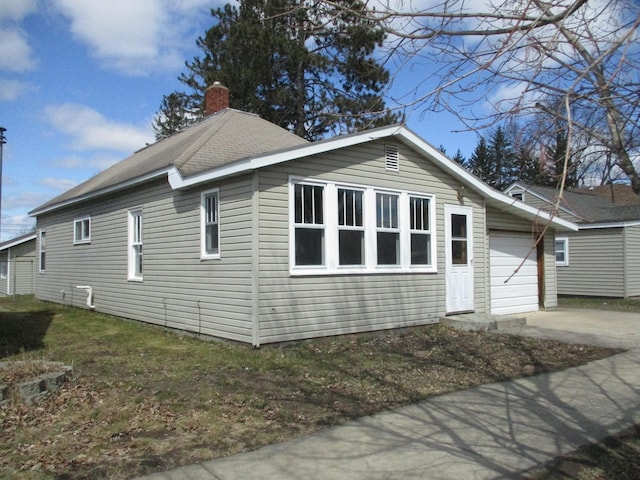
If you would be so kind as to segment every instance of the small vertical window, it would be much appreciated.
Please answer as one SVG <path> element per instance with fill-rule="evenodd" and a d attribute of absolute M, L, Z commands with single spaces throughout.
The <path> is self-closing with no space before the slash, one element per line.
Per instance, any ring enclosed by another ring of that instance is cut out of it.
<path fill-rule="evenodd" d="M 91 239 L 91 221 L 90 217 L 85 217 L 74 221 L 74 244 L 90 243 Z"/>
<path fill-rule="evenodd" d="M 463 214 L 451 214 L 451 242 L 452 264 L 457 265 L 468 265 L 468 240 L 467 233 L 468 229 L 467 222 L 467 215 Z"/>
<path fill-rule="evenodd" d="M 142 280 L 143 276 L 143 215 L 142 210 L 133 210 L 129 212 L 129 280 Z"/>
<path fill-rule="evenodd" d="M 39 238 L 39 271 L 44 273 L 46 266 L 46 231 L 40 231 Z"/>
<path fill-rule="evenodd" d="M 0 279 L 5 279 L 7 278 L 8 264 L 6 261 L 2 261 L 1 263 L 0 261 Z"/>
<path fill-rule="evenodd" d="M 338 190 L 338 213 L 339 257 L 339 265 L 364 265 L 364 229 L 363 206 L 363 191 L 340 188 Z"/>
<path fill-rule="evenodd" d="M 400 251 L 399 247 L 400 237 L 398 217 L 398 195 L 393 194 L 377 193 L 376 198 L 377 246 L 377 265 L 398 265 L 400 258 Z"/>
<path fill-rule="evenodd" d="M 426 198 L 414 197 L 410 197 L 410 224 L 411 246 L 411 265 L 431 265 L 431 238 L 430 215 L 430 200 Z"/>
<path fill-rule="evenodd" d="M 220 235 L 219 220 L 219 190 L 204 192 L 202 195 L 202 203 L 201 207 L 202 217 L 202 257 L 207 258 L 219 258 L 220 254 L 220 243 L 219 239 Z"/>
<path fill-rule="evenodd" d="M 556 266 L 568 266 L 569 264 L 568 238 L 556 238 L 555 243 L 555 248 Z"/>
<path fill-rule="evenodd" d="M 324 266 L 325 225 L 324 220 L 324 187 L 319 185 L 294 184 L 294 232 L 295 266 Z"/>

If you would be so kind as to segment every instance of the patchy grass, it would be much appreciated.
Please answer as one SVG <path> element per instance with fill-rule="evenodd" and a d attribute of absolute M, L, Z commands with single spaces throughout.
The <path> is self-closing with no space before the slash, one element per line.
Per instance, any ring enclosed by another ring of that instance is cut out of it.
<path fill-rule="evenodd" d="M 545 466 L 530 473 L 527 477 L 532 480 L 637 480 L 640 472 L 640 426 L 637 425 L 616 435 L 611 436 L 599 443 L 583 447 L 572 453 L 555 459 Z"/>
<path fill-rule="evenodd" d="M 471 386 L 570 367 L 609 355 L 614 351 L 585 345 L 568 345 L 550 341 L 473 332 L 462 332 L 436 325 L 377 334 L 320 339 L 284 346 L 267 346 L 257 350 L 244 345 L 202 341 L 122 319 L 28 299 L 0 300 L 0 360 L 48 358 L 74 366 L 74 379 L 59 392 L 34 406 L 14 405 L 0 409 L 0 478 L 34 479 L 127 478 L 252 449 L 308 433 L 358 417 Z"/>
<path fill-rule="evenodd" d="M 559 306 L 563 308 L 580 308 L 589 309 L 610 310 L 632 312 L 636 312 L 640 313 L 640 297 L 622 298 L 573 297 L 565 297 L 563 296 L 558 299 Z"/>

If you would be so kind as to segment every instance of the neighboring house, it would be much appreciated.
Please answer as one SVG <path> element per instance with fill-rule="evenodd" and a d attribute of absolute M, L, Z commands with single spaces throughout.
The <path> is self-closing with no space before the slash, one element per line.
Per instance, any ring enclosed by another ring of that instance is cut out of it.
<path fill-rule="evenodd" d="M 556 258 L 559 294 L 610 297 L 627 297 L 640 296 L 640 196 L 635 195 L 629 185 L 609 185 L 600 187 L 576 188 L 564 191 L 557 209 L 557 215 L 578 225 L 578 232 L 567 232 L 556 236 Z M 558 195 L 557 189 L 516 183 L 507 188 L 506 193 L 530 205 L 548 212 L 555 212 Z"/>
<path fill-rule="evenodd" d="M 0 296 L 14 295 L 15 294 L 21 295 L 26 294 L 30 295 L 35 293 L 36 269 L 36 233 L 30 233 L 13 239 L 0 244 Z"/>
<path fill-rule="evenodd" d="M 511 198 L 487 186 L 404 127 L 396 125 L 311 143 L 255 116 L 228 108 L 228 90 L 217 85 L 206 92 L 210 115 L 198 124 L 142 150 L 31 212 L 37 219 L 39 267 L 37 298 L 80 306 L 89 305 L 99 311 L 192 332 L 259 345 L 275 342 L 434 323 L 444 314 L 460 312 L 520 312 L 556 306 L 554 231 L 571 231 L 575 225 L 523 204 L 514 205 Z M 536 248 L 537 225 L 552 225 Z"/>

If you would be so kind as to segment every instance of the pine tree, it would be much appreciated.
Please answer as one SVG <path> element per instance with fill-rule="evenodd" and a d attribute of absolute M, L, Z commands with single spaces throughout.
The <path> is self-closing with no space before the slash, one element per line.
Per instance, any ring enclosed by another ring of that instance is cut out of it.
<path fill-rule="evenodd" d="M 341 133 L 398 122 L 399 117 L 386 109 L 382 93 L 389 79 L 388 71 L 374 58 L 375 49 L 383 42 L 385 34 L 374 22 L 358 14 L 366 8 L 360 0 L 339 0 L 335 3 L 321 3 L 313 8 L 300 8 L 299 0 L 241 0 L 238 7 L 230 4 L 211 11 L 215 24 L 196 42 L 204 54 L 186 63 L 187 71 L 178 78 L 190 89 L 187 108 L 202 115 L 205 89 L 216 80 L 231 88 L 231 108 L 252 112 L 305 138 L 315 141 L 329 133 Z"/>
<path fill-rule="evenodd" d="M 190 116 L 188 110 L 188 98 L 183 94 L 175 92 L 168 95 L 164 95 L 159 111 L 155 116 L 152 126 L 157 140 L 167 137 L 182 130 L 188 126 L 193 122 L 193 116 Z"/>
<path fill-rule="evenodd" d="M 466 167 L 467 161 L 463 155 L 462 154 L 460 149 L 457 149 L 456 153 L 452 159 L 454 161 L 460 165 L 464 167 Z"/>
<path fill-rule="evenodd" d="M 488 147 L 484 137 L 481 136 L 468 162 L 467 167 L 472 173 L 482 180 L 489 184 L 495 176 L 495 167 L 492 163 Z"/>

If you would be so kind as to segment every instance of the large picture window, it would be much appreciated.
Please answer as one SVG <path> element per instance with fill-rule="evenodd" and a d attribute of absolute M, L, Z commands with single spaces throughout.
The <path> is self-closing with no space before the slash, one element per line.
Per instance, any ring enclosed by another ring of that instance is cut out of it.
<path fill-rule="evenodd" d="M 202 217 L 202 258 L 220 258 L 220 236 L 219 213 L 219 193 L 218 189 L 202 193 L 202 203 L 201 207 Z"/>
<path fill-rule="evenodd" d="M 134 280 L 141 281 L 143 278 L 143 213 L 141 209 L 129 211 L 129 270 L 128 274 L 129 280 Z"/>
<path fill-rule="evenodd" d="M 294 185 L 294 218 L 295 240 L 295 266 L 324 266 L 324 248 L 325 236 L 324 213 L 324 187 L 319 185 L 298 184 Z"/>
<path fill-rule="evenodd" d="M 389 272 L 418 272 L 431 273 L 437 271 L 436 264 L 434 219 L 435 197 L 431 195 L 378 189 L 361 185 L 290 179 L 290 270 L 293 275 L 339 274 Z"/>

